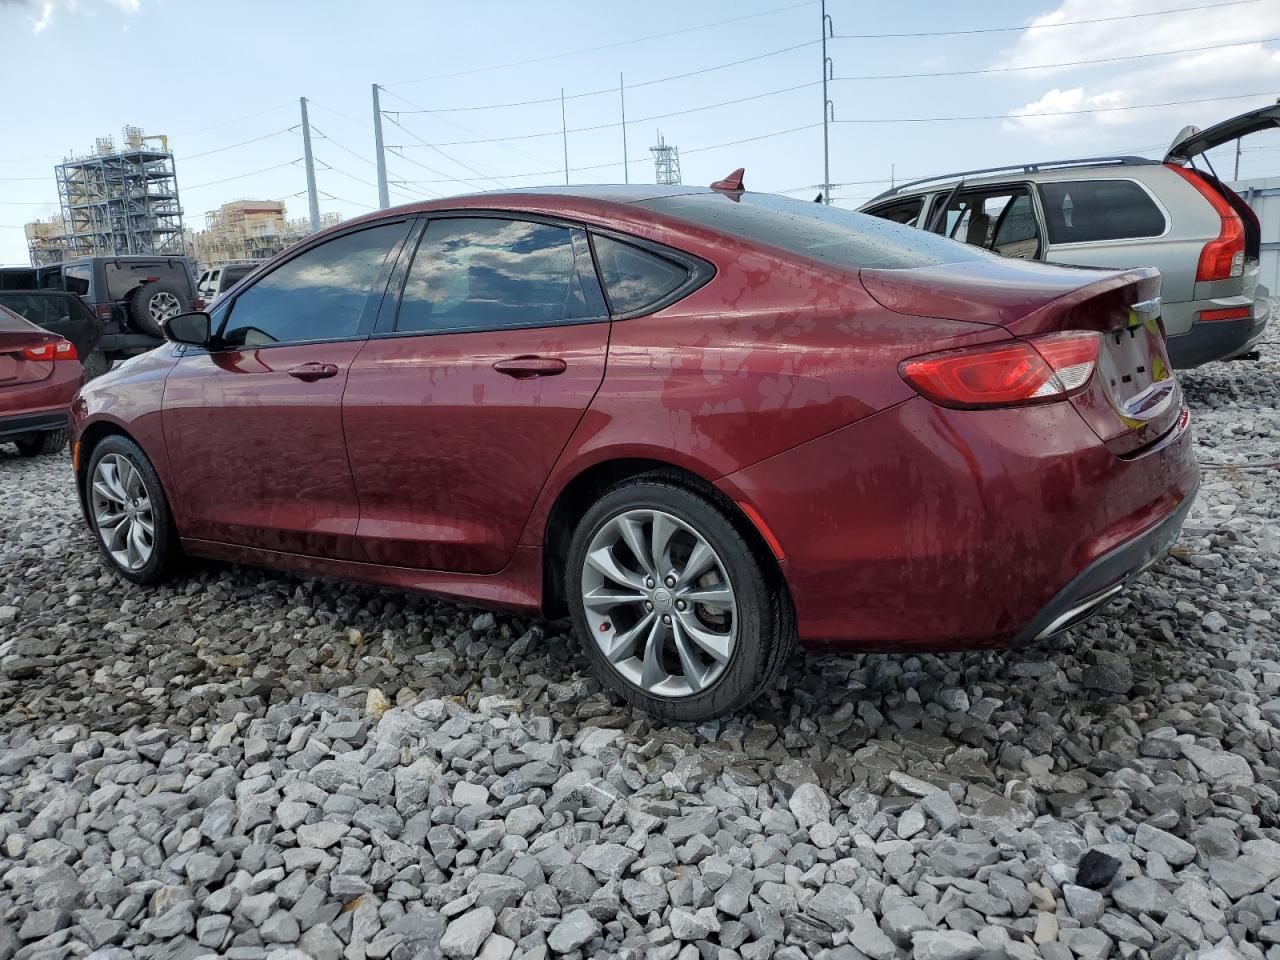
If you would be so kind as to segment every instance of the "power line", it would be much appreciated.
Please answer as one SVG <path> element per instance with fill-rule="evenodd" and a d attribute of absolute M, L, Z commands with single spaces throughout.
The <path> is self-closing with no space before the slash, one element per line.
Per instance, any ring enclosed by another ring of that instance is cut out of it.
<path fill-rule="evenodd" d="M 1122 21 L 1166 15 L 1174 13 L 1222 8 L 1257 3 L 1261 0 L 1227 0 L 1227 2 L 1189 6 L 1126 15 L 1004 27 L 979 28 L 943 31 L 895 32 L 837 35 L 834 39 L 872 39 L 934 37 L 1016 32 L 1079 25 Z"/>
<path fill-rule="evenodd" d="M 295 107 L 297 102 L 291 101 L 251 113 L 221 121 L 202 127 L 168 135 L 172 138 L 186 136 L 225 126 L 272 113 L 288 107 Z"/>
<path fill-rule="evenodd" d="M 804 2 L 792 4 L 718 21 L 645 36 L 631 38 L 601 45 L 500 64 L 486 66 L 386 84 L 381 84 L 384 88 L 388 86 L 402 86 L 496 70 L 550 61 L 624 46 L 730 24 L 813 5 L 817 0 L 804 0 Z"/>
<path fill-rule="evenodd" d="M 407 133 L 421 144 L 484 180 L 488 180 L 500 186 L 504 186 L 499 179 L 482 173 L 471 166 L 445 152 L 437 145 L 429 143 L 413 131 L 403 125 L 395 117 L 387 116 L 388 120 Z M 474 182 L 459 178 L 459 182 L 467 183 L 475 188 L 480 189 Z M 420 163 L 418 165 L 442 176 L 441 172 Z M 412 158 L 402 152 L 397 152 L 401 157 L 416 163 Z"/>
<path fill-rule="evenodd" d="M 1025 65 L 964 70 L 911 73 L 855 75 L 833 78 L 838 81 L 854 81 L 961 76 L 1071 67 L 1177 55 L 1187 53 L 1200 52 L 1246 45 L 1271 43 L 1277 41 L 1280 37 L 1268 37 L 1167 51 L 1162 51 L 1103 58 L 1081 60 L 1046 64 Z"/>
<path fill-rule="evenodd" d="M 985 115 L 919 117 L 873 118 L 844 119 L 833 122 L 847 124 L 872 124 L 1002 120 L 1015 120 L 1031 118 L 1053 117 L 1158 108 L 1176 105 L 1184 105 L 1235 100 L 1275 95 L 1267 92 L 1189 99 L 1149 104 L 1090 108 L 1074 110 Z"/>
<path fill-rule="evenodd" d="M 186 193 L 192 190 L 250 177 L 285 167 L 295 165 L 302 162 L 302 157 L 282 163 L 252 171 L 198 184 L 188 185 L 182 188 Z"/>
<path fill-rule="evenodd" d="M 213 154 L 259 142 L 292 132 L 294 128 L 287 128 L 256 137 L 223 146 L 183 157 L 179 156 L 175 158 L 188 161 Z"/>

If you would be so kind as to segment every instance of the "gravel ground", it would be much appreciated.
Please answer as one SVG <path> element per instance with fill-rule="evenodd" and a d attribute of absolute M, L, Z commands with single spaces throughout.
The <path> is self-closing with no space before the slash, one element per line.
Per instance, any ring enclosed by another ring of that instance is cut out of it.
<path fill-rule="evenodd" d="M 624 957 L 968 960 L 972 958 L 1280 957 L 1280 470 L 1262 465 L 1280 459 L 1279 344 L 1258 363 L 1215 364 L 1184 377 L 1206 472 L 1185 540 L 1106 616 L 1041 649 L 952 656 L 795 657 L 774 692 L 747 713 L 696 727 L 666 727 L 617 705 L 598 685 L 560 626 L 483 613 L 420 597 L 208 565 L 167 589 L 138 589 L 106 573 L 80 521 L 64 457 L 24 462 L 0 447 L 0 957 L 393 958 Z"/>

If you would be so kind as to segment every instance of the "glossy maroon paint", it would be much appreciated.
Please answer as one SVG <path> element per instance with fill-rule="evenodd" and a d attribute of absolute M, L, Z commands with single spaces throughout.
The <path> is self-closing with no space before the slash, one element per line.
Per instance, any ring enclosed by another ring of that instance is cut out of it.
<path fill-rule="evenodd" d="M 715 485 L 762 519 L 786 556 L 780 566 L 795 605 L 802 640 L 847 649 L 971 646 L 1004 643 L 1086 564 L 1171 514 L 1195 489 L 1196 471 L 1175 385 L 1161 418 L 1136 431 L 1125 427 L 1102 383 L 1069 401 L 1000 410 L 945 410 L 918 396 L 897 373 L 900 360 L 925 353 L 1062 329 L 1107 329 L 1157 282 L 1149 273 L 1018 267 L 1001 258 L 953 269 L 844 271 L 600 195 L 514 193 L 434 202 L 366 218 L 469 208 L 541 214 L 667 244 L 710 261 L 716 276 L 689 297 L 646 317 L 535 330 L 362 339 L 339 343 L 176 358 L 168 346 L 86 387 L 76 414 L 78 437 L 88 445 L 104 432 L 127 431 L 148 451 L 171 498 L 180 534 L 192 553 L 430 592 L 533 611 L 545 603 L 543 553 L 556 500 L 574 479 L 603 462 L 637 458 L 670 464 Z M 496 361 L 525 356 L 563 359 L 564 373 L 522 381 L 493 370 Z M 335 365 L 335 376 L 305 384 L 281 372 L 302 361 Z"/>
<path fill-rule="evenodd" d="M 22 358 L 20 351 L 59 341 L 60 337 L 30 323 L 9 309 L 0 306 L 0 429 L 8 421 L 67 412 L 82 382 L 83 376 L 81 364 L 75 360 L 34 360 Z"/>

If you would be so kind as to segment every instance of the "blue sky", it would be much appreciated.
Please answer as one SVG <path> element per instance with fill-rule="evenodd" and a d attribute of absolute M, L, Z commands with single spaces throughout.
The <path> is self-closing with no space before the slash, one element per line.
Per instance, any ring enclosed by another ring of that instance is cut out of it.
<path fill-rule="evenodd" d="M 568 150 L 573 182 L 622 181 L 618 73 L 625 79 L 629 170 L 632 182 L 654 179 L 648 149 L 659 131 L 680 149 L 684 182 L 705 184 L 745 165 L 748 188 L 811 196 L 822 179 L 819 0 L 703 0 L 678 6 L 611 2 L 268 2 L 156 0 L 0 0 L 0 35 L 7 39 L 0 86 L 14 118 L 0 164 L 0 263 L 26 263 L 22 222 L 58 212 L 52 166 L 65 155 L 89 153 L 95 138 L 134 124 L 171 138 L 188 228 L 203 228 L 204 212 L 233 199 L 285 198 L 292 217 L 306 214 L 297 99 L 310 98 L 322 209 L 356 216 L 375 205 L 370 84 L 383 84 L 383 109 L 405 111 L 384 124 L 395 200 L 564 180 L 559 91 L 565 90 L 568 129 Z M 871 4 L 827 0 L 836 36 L 828 50 L 834 66 L 831 172 L 837 203 L 853 206 L 887 186 L 891 170 L 900 179 L 1001 163 L 1120 152 L 1159 153 L 1186 122 L 1202 126 L 1280 97 L 1280 44 L 1260 42 L 1280 37 L 1280 0 L 1052 0 L 1048 2 Z M 1280 174 L 1280 136 L 1267 134 L 1246 143 L 1241 176 Z M 1179 12 L 1098 23 L 939 36 L 857 38 L 848 35 L 1004 28 L 1174 10 Z M 1004 72 L 878 79 L 874 75 L 993 70 Z M 1006 69 L 1104 58 L 1112 62 L 1026 70 Z M 545 100 L 494 109 L 410 112 Z M 912 122 L 905 119 L 958 116 L 996 119 Z M 1214 159 L 1229 177 L 1231 159 L 1225 151 Z M 1153 109 L 1147 104 L 1210 99 Z"/>

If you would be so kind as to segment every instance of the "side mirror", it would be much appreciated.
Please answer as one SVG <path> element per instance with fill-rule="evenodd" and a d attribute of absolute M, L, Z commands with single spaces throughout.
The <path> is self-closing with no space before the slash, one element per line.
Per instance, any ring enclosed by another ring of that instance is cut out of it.
<path fill-rule="evenodd" d="M 190 312 L 171 317 L 161 322 L 161 328 L 165 338 L 173 342 L 203 347 L 208 345 L 211 337 L 211 320 L 206 312 Z"/>

